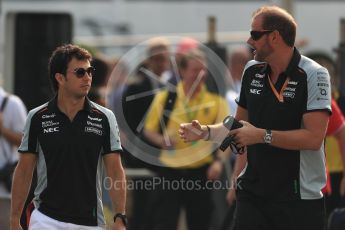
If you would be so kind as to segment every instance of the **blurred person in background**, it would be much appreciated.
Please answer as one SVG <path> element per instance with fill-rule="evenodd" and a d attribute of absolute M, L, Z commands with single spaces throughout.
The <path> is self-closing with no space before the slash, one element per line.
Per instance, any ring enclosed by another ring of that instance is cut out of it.
<path fill-rule="evenodd" d="M 92 83 L 91 88 L 88 94 L 88 96 L 90 100 L 95 102 L 100 105 L 105 106 L 106 106 L 106 89 L 107 85 L 110 75 L 111 66 L 109 62 L 105 57 L 97 56 L 91 60 L 91 64 L 94 68 L 94 74 Z"/>
<path fill-rule="evenodd" d="M 175 55 L 171 55 L 171 68 L 169 71 L 165 72 L 164 77 L 169 80 L 167 81 L 170 83 L 174 86 L 178 85 L 177 84 L 181 79 L 180 73 L 180 69 L 179 67 L 182 57 L 191 50 L 193 49 L 197 49 L 199 46 L 199 42 L 195 39 L 191 37 L 184 37 L 178 41 L 174 54 Z"/>
<path fill-rule="evenodd" d="M 335 208 L 340 208 L 345 207 L 345 174 L 344 170 L 345 166 L 345 119 L 339 107 L 334 99 L 332 99 L 332 114 L 329 123 L 326 136 L 326 160 L 329 174 L 329 178 L 327 178 L 330 188 L 325 187 L 325 195 L 326 207 L 327 215 L 331 214 Z"/>
<path fill-rule="evenodd" d="M 95 76 L 93 81 L 92 82 L 92 87 L 101 87 L 106 86 L 109 80 L 112 68 L 112 64 L 111 63 L 107 58 L 100 54 L 96 55 L 91 61 L 91 66 L 93 66 L 95 70 L 94 71 Z"/>
<path fill-rule="evenodd" d="M 237 105 L 235 101 L 235 100 L 238 96 L 240 92 L 241 82 L 243 71 L 245 66 L 253 57 L 251 53 L 250 54 L 249 49 L 247 46 L 243 45 L 244 46 L 236 47 L 230 54 L 228 65 L 230 76 L 233 79 L 229 82 L 233 82 L 233 84 L 229 89 L 226 94 L 226 99 L 229 105 L 231 111 L 234 116 L 236 113 Z"/>
<path fill-rule="evenodd" d="M 207 72 L 207 63 L 205 55 L 199 49 L 192 49 L 183 56 L 179 64 L 181 79 L 176 88 L 176 92 L 171 92 L 167 90 L 158 93 L 155 97 L 150 108 L 145 122 L 144 133 L 146 137 L 162 150 L 159 156 L 162 165 L 157 172 L 160 179 L 170 184 L 160 183 L 152 193 L 153 205 L 153 214 L 152 212 L 153 224 L 152 229 L 159 230 L 176 230 L 179 216 L 181 209 L 184 208 L 186 212 L 187 225 L 189 230 L 208 230 L 210 227 L 213 208 L 212 195 L 212 188 L 205 188 L 207 181 L 219 178 L 222 168 L 222 154 L 217 151 L 213 154 L 214 148 L 212 144 L 201 141 L 190 143 L 185 143 L 180 139 L 175 139 L 178 132 L 180 122 L 198 119 L 208 123 L 214 123 L 218 122 L 229 113 L 229 111 L 226 101 L 221 97 L 208 91 L 205 84 Z M 165 109 L 165 103 L 172 103 L 171 112 L 167 115 Z M 184 180 L 193 183 L 191 188 L 185 188 L 181 181 Z M 176 182 L 179 182 L 177 189 L 170 187 Z M 169 117 L 161 127 L 162 122 L 166 116 Z M 170 98 L 170 95 L 175 93 L 174 97 Z M 201 188 L 197 188 L 199 182 Z"/>
<path fill-rule="evenodd" d="M 101 196 L 102 192 L 102 171 L 104 166 L 111 184 L 109 191 L 115 212 L 113 230 L 124 230 L 127 222 L 125 214 L 126 190 L 126 181 L 119 154 L 122 150 L 115 116 L 111 111 L 90 101 L 86 96 L 90 90 L 94 68 L 90 65 L 92 56 L 88 51 L 75 45 L 68 44 L 56 48 L 49 60 L 49 78 L 57 93 L 52 100 L 30 111 L 26 121 L 23 138 L 18 151 L 21 153 L 14 175 L 12 188 L 11 225 L 11 230 L 17 230 L 21 229 L 19 221 L 30 185 L 34 168 L 37 167 L 37 184 L 33 201 L 35 208 L 31 215 L 29 222 L 29 230 L 56 229 L 70 229 L 76 230 L 83 229 L 96 230 L 105 229 L 105 221 Z"/>
<path fill-rule="evenodd" d="M 122 98 L 128 86 L 126 80 L 126 79 L 128 75 L 128 68 L 127 64 L 116 58 L 111 62 L 113 63 L 111 68 L 112 68 L 110 76 L 107 87 L 107 98 L 106 103 L 107 107 L 111 109 L 115 114 L 118 118 L 122 112 L 121 108 L 120 103 L 122 103 Z M 120 125 L 119 123 L 120 127 L 121 129 L 121 123 Z"/>
<path fill-rule="evenodd" d="M 228 82 L 232 83 L 227 92 L 225 96 L 229 106 L 231 114 L 235 116 L 237 108 L 236 98 L 239 96 L 241 85 L 242 76 L 245 66 L 253 57 L 252 53 L 250 51 L 249 47 L 245 45 L 241 45 L 236 47 L 232 49 L 229 56 L 228 67 L 230 73 L 229 77 L 231 77 Z M 224 217 L 223 222 L 221 225 L 221 230 L 227 230 L 231 225 L 234 213 L 235 207 L 235 203 L 231 197 L 231 193 L 232 192 L 228 191 L 226 197 L 228 201 L 228 208 Z M 228 172 L 227 178 L 231 178 L 231 172 L 234 166 L 236 158 L 236 154 L 231 154 L 229 162 L 231 168 Z"/>
<path fill-rule="evenodd" d="M 15 165 L 18 160 L 18 156 L 17 149 L 20 144 L 24 127 L 27 111 L 25 106 L 20 98 L 7 92 L 0 85 L 0 230 L 9 230 L 10 226 L 10 217 L 11 195 L 12 175 Z"/>
<path fill-rule="evenodd" d="M 134 134 L 141 135 L 145 115 L 152 102 L 155 93 L 165 86 L 162 77 L 163 73 L 170 69 L 169 53 L 170 51 L 170 43 L 165 37 L 157 37 L 149 40 L 147 50 L 147 57 L 142 64 L 138 67 L 137 72 L 133 76 L 129 77 L 127 83 L 128 85 L 122 96 L 123 114 L 126 122 L 131 130 Z M 129 167 L 148 166 L 143 162 L 138 159 L 133 159 L 133 162 L 127 162 Z"/>
<path fill-rule="evenodd" d="M 137 73 L 127 78 L 127 84 L 123 90 L 122 95 L 122 103 L 124 122 L 126 122 L 133 134 L 139 138 L 139 140 L 151 145 L 153 144 L 142 135 L 143 124 L 147 111 L 150 106 L 155 94 L 160 88 L 164 87 L 167 79 L 162 79 L 163 74 L 170 69 L 169 53 L 171 48 L 169 40 L 164 37 L 156 37 L 148 41 L 147 51 L 145 60 L 138 66 Z M 151 191 L 139 188 L 135 188 L 131 193 L 133 201 L 129 218 L 128 230 L 151 230 L 150 223 L 151 207 L 149 199 Z M 124 151 L 124 163 L 126 168 L 137 168 L 152 169 L 153 166 L 149 163 L 143 161 L 136 156 L 142 152 L 130 152 L 125 146 Z M 123 137 L 123 143 L 133 144 L 133 140 L 126 130 L 122 128 L 120 123 Z M 138 183 L 146 183 L 146 181 L 152 181 L 152 177 L 143 177 L 140 175 L 132 179 Z M 113 106 L 115 111 L 121 107 L 115 104 Z M 114 71 L 121 70 L 116 67 Z M 119 102 L 118 100 L 113 103 Z"/>

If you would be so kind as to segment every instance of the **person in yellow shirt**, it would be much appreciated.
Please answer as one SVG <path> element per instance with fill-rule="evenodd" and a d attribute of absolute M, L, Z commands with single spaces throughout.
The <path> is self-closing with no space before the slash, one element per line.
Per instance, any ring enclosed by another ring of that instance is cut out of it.
<path fill-rule="evenodd" d="M 329 179 L 330 181 L 331 189 L 325 197 L 326 205 L 326 210 L 328 215 L 336 208 L 344 207 L 345 201 L 344 197 L 345 193 L 345 179 L 344 174 L 343 165 L 345 165 L 345 121 L 344 117 L 339 108 L 335 100 L 333 98 L 332 103 L 332 114 L 330 118 L 326 135 L 326 143 L 325 147 L 326 151 L 326 160 L 330 177 Z"/>
<path fill-rule="evenodd" d="M 156 95 L 147 115 L 144 128 L 144 135 L 162 149 L 159 158 L 163 166 L 158 172 L 159 178 L 165 183 L 161 183 L 158 189 L 154 191 L 153 229 L 158 230 L 177 230 L 177 222 L 181 207 L 185 208 L 186 211 L 188 230 L 208 230 L 210 225 L 212 210 L 212 201 L 211 196 L 212 186 L 209 180 L 215 179 L 220 175 L 222 168 L 222 164 L 220 159 L 213 155 L 220 156 L 220 153 L 211 154 L 216 151 L 216 147 L 212 143 L 201 140 L 190 143 L 184 143 L 178 136 L 179 124 L 183 122 L 188 122 L 192 120 L 199 120 L 204 123 L 214 124 L 222 121 L 225 116 L 229 114 L 228 106 L 224 98 L 209 92 L 204 84 L 207 73 L 207 68 L 206 59 L 203 53 L 197 49 L 193 49 L 183 56 L 179 64 L 181 79 L 176 88 L 176 96 L 170 113 L 164 110 L 166 101 L 171 93 L 167 91 L 162 91 Z M 161 127 L 162 121 L 164 116 L 168 116 L 169 120 Z M 205 135 L 205 139 L 209 138 Z"/>

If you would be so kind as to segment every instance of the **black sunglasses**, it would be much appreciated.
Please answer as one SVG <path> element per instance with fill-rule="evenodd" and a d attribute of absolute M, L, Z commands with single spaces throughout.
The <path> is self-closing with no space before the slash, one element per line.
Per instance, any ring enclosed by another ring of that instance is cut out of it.
<path fill-rule="evenodd" d="M 91 66 L 91 67 L 86 68 L 88 69 L 81 68 L 77 68 L 72 71 L 78 79 L 79 78 L 83 78 L 87 72 L 89 76 L 92 77 L 95 71 L 95 68 Z"/>
<path fill-rule="evenodd" d="M 272 30 L 266 30 L 262 31 L 250 31 L 251 38 L 255 41 L 259 40 L 263 35 L 268 34 L 274 31 Z"/>

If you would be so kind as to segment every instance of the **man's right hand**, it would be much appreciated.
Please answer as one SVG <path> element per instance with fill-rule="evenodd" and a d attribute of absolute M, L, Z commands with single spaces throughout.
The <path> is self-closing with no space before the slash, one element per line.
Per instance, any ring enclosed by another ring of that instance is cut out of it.
<path fill-rule="evenodd" d="M 184 123 L 180 124 L 179 135 L 180 133 L 180 138 L 184 140 L 184 142 L 189 142 L 199 140 L 203 138 L 207 135 L 209 135 L 206 126 L 204 127 L 201 126 L 198 120 L 193 120 L 192 123 Z"/>

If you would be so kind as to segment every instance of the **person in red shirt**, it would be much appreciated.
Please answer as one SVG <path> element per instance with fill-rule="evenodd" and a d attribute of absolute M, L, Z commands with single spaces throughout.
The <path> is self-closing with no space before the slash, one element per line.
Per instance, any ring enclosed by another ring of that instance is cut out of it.
<path fill-rule="evenodd" d="M 345 119 L 338 105 L 334 99 L 332 99 L 331 104 L 332 110 L 332 114 L 329 120 L 328 129 L 327 127 L 326 137 L 334 136 L 336 138 L 340 151 L 339 151 L 341 156 L 343 167 L 342 179 L 340 181 L 335 178 L 338 176 L 331 172 L 329 173 L 327 170 L 327 183 L 323 191 L 326 196 L 326 210 L 329 215 L 332 211 L 332 210 L 341 204 L 341 199 L 345 194 L 345 179 L 344 175 L 345 161 Z M 326 154 L 335 154 L 337 153 L 327 151 Z M 326 145 L 328 144 L 326 140 Z"/>

